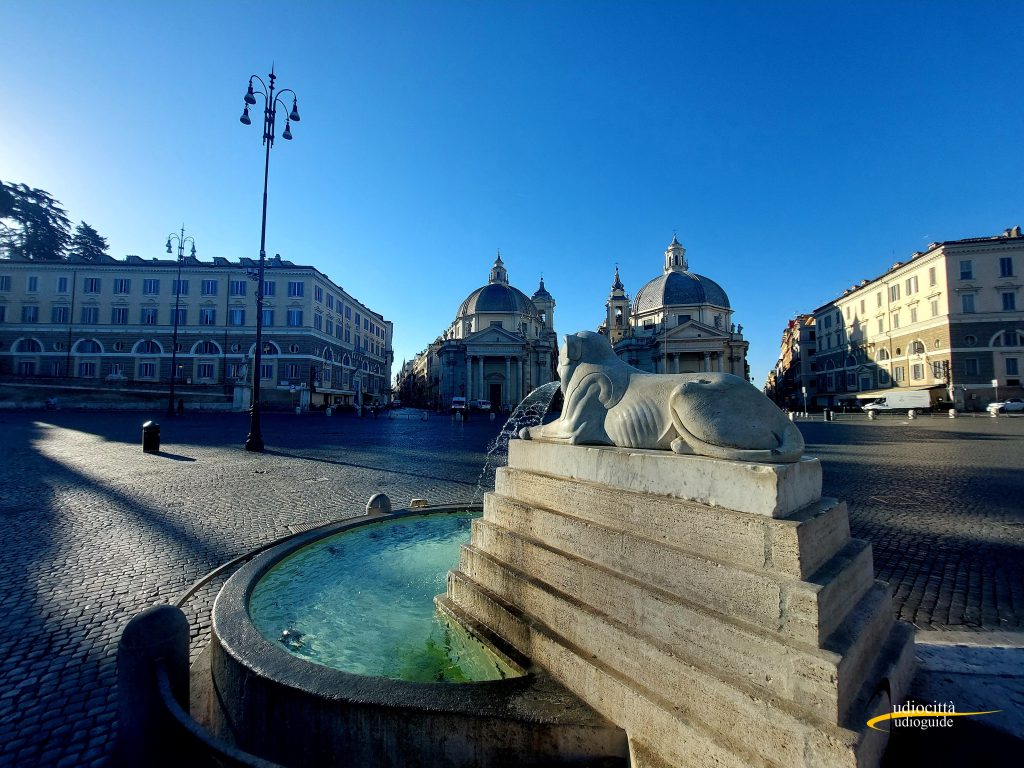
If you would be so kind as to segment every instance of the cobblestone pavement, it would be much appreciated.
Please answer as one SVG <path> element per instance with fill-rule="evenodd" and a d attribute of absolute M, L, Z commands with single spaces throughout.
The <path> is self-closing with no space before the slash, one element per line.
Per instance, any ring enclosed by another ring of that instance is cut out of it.
<path fill-rule="evenodd" d="M 368 496 L 383 489 L 400 505 L 416 495 L 438 503 L 473 499 L 487 444 L 497 431 L 497 424 L 481 420 L 459 425 L 436 415 L 431 420 L 267 415 L 263 426 L 268 449 L 262 456 L 240 450 L 249 423 L 245 414 L 188 415 L 163 422 L 163 454 L 141 453 L 139 426 L 146 414 L 54 413 L 0 414 L 0 513 L 5 535 L 0 597 L 6 618 L 0 626 L 0 765 L 97 766 L 109 763 L 116 726 L 115 654 L 120 631 L 130 617 L 149 605 L 173 601 L 191 582 L 233 557 L 300 526 L 361 513 Z M 826 493 L 849 500 L 854 533 L 873 542 L 878 575 L 893 582 L 901 617 L 929 629 L 1021 629 L 1024 542 L 1024 418 L 867 422 L 801 423 L 811 453 L 823 460 Z M 206 643 L 209 605 L 220 584 L 212 584 L 188 604 L 196 651 Z"/>

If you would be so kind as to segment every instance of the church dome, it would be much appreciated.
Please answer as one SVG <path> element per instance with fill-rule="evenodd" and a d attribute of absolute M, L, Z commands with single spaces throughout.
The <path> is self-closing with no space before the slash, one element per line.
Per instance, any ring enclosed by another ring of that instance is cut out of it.
<path fill-rule="evenodd" d="M 517 313 L 539 318 L 538 309 L 522 291 L 508 284 L 508 277 L 499 253 L 491 270 L 489 284 L 476 289 L 462 302 L 457 313 L 456 319 L 482 312 L 495 313 Z"/>
<path fill-rule="evenodd" d="M 457 317 L 475 314 L 481 312 L 514 313 L 537 315 L 537 308 L 524 293 L 512 286 L 498 283 L 484 286 L 473 291 L 459 307 Z"/>
<path fill-rule="evenodd" d="M 665 306 L 710 304 L 730 309 L 729 297 L 716 282 L 704 276 L 686 271 L 671 271 L 654 278 L 641 288 L 636 295 L 633 309 L 634 313 L 641 313 Z"/>
<path fill-rule="evenodd" d="M 674 234 L 672 240 L 665 252 L 663 274 L 650 281 L 640 289 L 636 295 L 633 306 L 633 313 L 637 314 L 667 306 L 691 306 L 709 304 L 725 308 L 730 308 L 729 300 L 724 290 L 714 280 L 689 271 L 686 256 L 686 251 Z"/>

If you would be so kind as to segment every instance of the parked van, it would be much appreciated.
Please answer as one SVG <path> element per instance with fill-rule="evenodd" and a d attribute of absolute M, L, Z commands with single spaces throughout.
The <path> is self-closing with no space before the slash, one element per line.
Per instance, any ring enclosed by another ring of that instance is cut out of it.
<path fill-rule="evenodd" d="M 895 391 L 873 401 L 862 407 L 865 412 L 876 411 L 909 410 L 929 410 L 932 405 L 929 391 L 925 390 L 899 392 Z"/>
<path fill-rule="evenodd" d="M 465 414 L 467 411 L 467 401 L 465 397 L 452 397 L 450 408 L 451 413 L 460 413 Z"/>
<path fill-rule="evenodd" d="M 491 404 L 489 400 L 484 399 L 480 399 L 472 402 L 472 407 L 477 410 L 484 411 L 491 411 Z"/>

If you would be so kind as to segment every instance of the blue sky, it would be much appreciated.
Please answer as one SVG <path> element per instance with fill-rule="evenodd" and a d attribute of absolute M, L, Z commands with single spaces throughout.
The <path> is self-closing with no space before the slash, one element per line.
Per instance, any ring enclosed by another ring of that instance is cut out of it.
<path fill-rule="evenodd" d="M 5 46 L 6 115 L 0 122 L 0 178 L 44 188 L 109 239 L 113 255 L 160 256 L 167 233 L 185 223 L 203 258 L 258 256 L 263 167 L 259 128 L 238 123 L 248 76 L 276 64 L 280 85 L 297 90 L 302 118 L 292 142 L 277 141 L 271 160 L 268 253 L 316 266 L 395 324 L 396 359 L 411 357 L 446 328 L 463 298 L 485 281 L 496 250 L 500 247 L 514 285 L 532 294 L 541 272 L 557 303 L 555 321 L 560 334 L 598 326 L 616 262 L 631 295 L 658 273 L 674 229 L 687 249 L 691 268 L 724 286 L 750 343 L 749 362 L 758 387 L 774 363 L 784 323 L 934 241 L 993 234 L 1024 221 L 1021 76 L 1023 4 L 974 2 L 302 2 L 5 2 L 0 10 Z"/>

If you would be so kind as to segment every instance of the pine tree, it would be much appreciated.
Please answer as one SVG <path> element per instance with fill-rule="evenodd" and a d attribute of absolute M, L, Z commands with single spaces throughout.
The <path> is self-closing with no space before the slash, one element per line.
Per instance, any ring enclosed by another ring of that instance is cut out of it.
<path fill-rule="evenodd" d="M 89 262 L 100 262 L 109 258 L 107 239 L 102 236 L 92 227 L 82 220 L 77 226 L 68 251 L 68 255 Z"/>
<path fill-rule="evenodd" d="M 57 200 L 44 190 L 32 188 L 24 184 L 9 183 L 0 181 L 0 247 L 11 257 L 35 260 L 59 260 L 64 258 L 70 237 L 70 224 L 65 211 Z"/>

